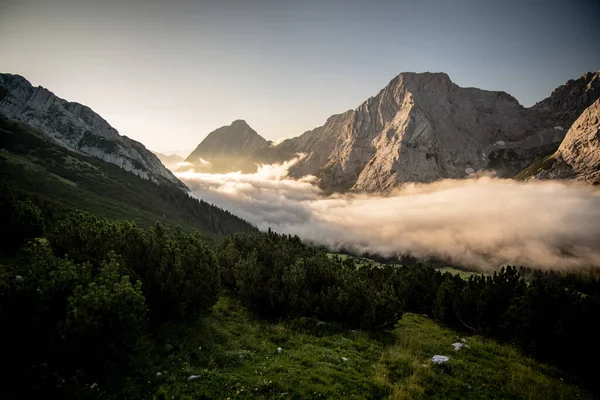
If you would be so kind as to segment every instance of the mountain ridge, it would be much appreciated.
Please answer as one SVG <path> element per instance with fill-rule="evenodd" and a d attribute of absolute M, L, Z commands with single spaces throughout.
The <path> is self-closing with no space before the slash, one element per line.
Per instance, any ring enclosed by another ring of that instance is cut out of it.
<path fill-rule="evenodd" d="M 182 189 L 187 190 L 186 186 L 180 181 L 162 164 L 158 158 L 141 143 L 121 134 L 98 114 L 85 105 L 60 98 L 46 88 L 39 86 L 35 87 L 23 76 L 12 74 L 0 74 L 0 85 L 3 89 L 0 95 L 0 113 L 10 120 L 21 121 L 43 132 L 59 144 L 118 166 L 144 179 L 159 183 L 160 178 L 176 184 Z"/>
<path fill-rule="evenodd" d="M 252 232 L 257 230 L 252 225 L 224 210 L 195 198 L 175 184 L 162 178 L 162 184 L 158 185 L 150 180 L 142 178 L 115 165 L 60 144 L 43 132 L 19 121 L 12 121 L 0 116 L 0 182 L 12 182 L 24 193 L 43 200 L 59 204 L 61 208 L 88 210 L 106 218 L 132 220 L 142 226 L 152 226 L 158 221 L 169 227 L 179 226 L 188 231 L 199 230 L 206 240 L 214 240 L 218 237 L 237 232 Z"/>

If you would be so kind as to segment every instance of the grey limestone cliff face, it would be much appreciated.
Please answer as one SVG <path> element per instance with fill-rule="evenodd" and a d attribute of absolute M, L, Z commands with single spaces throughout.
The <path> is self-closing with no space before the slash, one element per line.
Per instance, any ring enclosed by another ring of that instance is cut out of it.
<path fill-rule="evenodd" d="M 563 179 L 587 182 L 593 184 L 600 184 L 600 99 L 597 99 L 593 104 L 583 111 L 579 117 L 572 125 L 559 148 L 545 163 L 545 167 L 534 177 L 538 179 Z"/>
<path fill-rule="evenodd" d="M 319 177 L 324 187 L 336 190 L 385 191 L 407 182 L 428 182 L 443 178 L 463 178 L 476 171 L 486 169 L 489 162 L 489 155 L 499 143 L 516 142 L 526 139 L 531 124 L 525 109 L 513 98 L 505 93 L 457 87 L 445 73 L 401 73 L 374 97 L 369 99 L 355 109 L 329 119 L 324 126 L 309 132 L 293 140 L 295 149 L 310 154 L 292 171 L 292 175 L 313 174 Z"/>
<path fill-rule="evenodd" d="M 55 140 L 58 144 L 72 148 L 109 163 L 114 164 L 143 178 L 158 182 L 158 178 L 164 178 L 184 188 L 186 187 L 162 164 L 158 158 L 140 143 L 122 135 L 99 115 L 86 106 L 59 98 L 43 87 L 34 87 L 24 78 L 18 75 L 0 74 L 0 86 L 3 90 L 0 96 L 0 113 L 9 119 L 19 121 L 38 129 Z"/>
<path fill-rule="evenodd" d="M 401 73 L 374 97 L 369 99 L 355 109 L 329 118 L 324 125 L 295 138 L 283 142 L 277 148 L 279 160 L 295 152 L 304 152 L 308 156 L 292 169 L 291 176 L 317 175 L 323 188 L 338 191 L 385 191 L 407 182 L 429 182 L 443 178 L 464 178 L 478 171 L 492 171 L 502 177 L 510 177 L 542 155 L 551 154 L 559 146 L 569 126 L 578 117 L 582 106 L 599 97 L 597 74 L 587 74 L 560 87 L 547 99 L 530 108 L 524 108 L 508 93 L 458 87 L 445 73 Z"/>
<path fill-rule="evenodd" d="M 600 72 L 588 72 L 579 78 L 571 80 L 556 88 L 549 97 L 537 103 L 531 109 L 541 112 L 544 118 L 549 121 L 555 126 L 562 126 L 568 129 L 581 113 L 595 102 L 600 96 Z"/>

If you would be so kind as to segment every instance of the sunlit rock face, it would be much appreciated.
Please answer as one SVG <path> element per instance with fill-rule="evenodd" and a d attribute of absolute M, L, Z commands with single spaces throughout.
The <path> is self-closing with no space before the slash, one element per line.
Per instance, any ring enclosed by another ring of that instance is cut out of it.
<path fill-rule="evenodd" d="M 210 150 L 217 149 L 221 160 L 230 156 L 229 165 L 242 158 L 246 164 L 280 162 L 300 153 L 307 155 L 289 171 L 291 177 L 316 176 L 321 187 L 327 191 L 388 191 L 406 182 L 429 182 L 445 178 L 463 178 L 481 171 L 491 171 L 501 177 L 511 177 L 537 159 L 555 152 L 571 124 L 599 95 L 597 74 L 589 73 L 556 89 L 551 96 L 530 108 L 524 108 L 508 93 L 458 87 L 445 73 L 401 73 L 375 96 L 367 100 L 354 110 L 331 116 L 324 125 L 274 146 L 263 139 L 246 125 L 236 142 L 234 126 L 221 128 L 210 135 L 210 146 L 200 145 L 191 158 L 212 162 Z M 222 165 L 218 172 L 235 171 Z"/>
<path fill-rule="evenodd" d="M 230 125 L 219 128 L 209 134 L 185 160 L 186 164 L 181 170 L 186 170 L 192 168 L 197 172 L 225 173 L 239 171 L 247 173 L 257 171 L 257 153 L 270 147 L 271 143 L 262 137 L 243 120 L 236 120 Z"/>
<path fill-rule="evenodd" d="M 593 184 L 600 184 L 600 98 L 586 109 L 572 125 L 556 153 L 546 161 L 546 169 L 544 169 L 534 177 L 538 179 L 567 179 L 581 181 Z"/>
<path fill-rule="evenodd" d="M 23 122 L 39 130 L 45 134 L 55 139 L 57 143 L 80 151 L 91 156 L 116 165 L 145 179 L 156 181 L 160 178 L 164 178 L 181 186 L 185 187 L 168 169 L 164 167 L 157 157 L 140 143 L 120 134 L 106 121 L 88 107 L 61 99 L 48 90 L 42 87 L 34 87 L 22 76 L 7 74 L 0 74 L 0 113 L 9 119 Z"/>
<path fill-rule="evenodd" d="M 525 109 L 513 98 L 505 93 L 458 87 L 444 73 L 401 73 L 374 97 L 370 98 L 354 110 L 330 118 L 325 125 L 279 146 L 292 145 L 296 150 L 310 154 L 297 168 L 291 171 L 292 176 L 308 173 L 320 177 L 322 187 L 335 190 L 385 191 L 407 182 L 429 182 L 443 178 L 463 178 L 474 172 L 488 167 L 490 152 L 496 149 L 498 141 L 517 142 L 527 138 L 527 128 L 532 124 Z"/>

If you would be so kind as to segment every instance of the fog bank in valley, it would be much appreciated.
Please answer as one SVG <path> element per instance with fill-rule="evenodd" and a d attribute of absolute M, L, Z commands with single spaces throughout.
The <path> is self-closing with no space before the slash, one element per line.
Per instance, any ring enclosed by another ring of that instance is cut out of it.
<path fill-rule="evenodd" d="M 595 188 L 552 181 L 527 183 L 489 177 L 479 177 L 463 180 L 444 180 L 429 184 L 409 184 L 388 194 L 340 194 L 325 196 L 315 184 L 316 178 L 310 176 L 297 180 L 287 177 L 287 171 L 299 158 L 281 164 L 261 166 L 256 174 L 208 174 L 189 172 L 177 174 L 191 189 L 194 195 L 239 215 L 264 230 L 270 227 L 277 232 L 299 235 L 302 239 L 329 246 L 333 249 L 348 248 L 358 252 L 370 252 L 385 256 L 410 255 L 420 258 L 437 258 L 476 268 L 489 269 L 509 264 L 551 268 L 600 266 L 600 191 Z"/>

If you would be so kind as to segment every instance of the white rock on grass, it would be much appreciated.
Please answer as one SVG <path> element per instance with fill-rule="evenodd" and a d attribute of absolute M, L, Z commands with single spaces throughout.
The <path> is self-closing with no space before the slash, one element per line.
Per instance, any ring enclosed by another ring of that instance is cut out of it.
<path fill-rule="evenodd" d="M 469 349 L 471 347 L 468 345 L 463 343 L 457 342 L 455 343 L 453 343 L 452 346 L 453 346 L 455 351 L 458 351 L 463 348 Z"/>
<path fill-rule="evenodd" d="M 431 360 L 433 363 L 437 364 L 441 364 L 449 361 L 450 358 L 446 356 L 440 355 L 434 355 Z"/>
<path fill-rule="evenodd" d="M 200 379 L 200 376 L 198 375 L 193 375 L 189 376 L 187 380 L 189 381 L 196 380 Z"/>
<path fill-rule="evenodd" d="M 348 360 L 348 358 L 344 357 L 342 357 L 341 360 L 345 362 L 349 361 Z"/>

